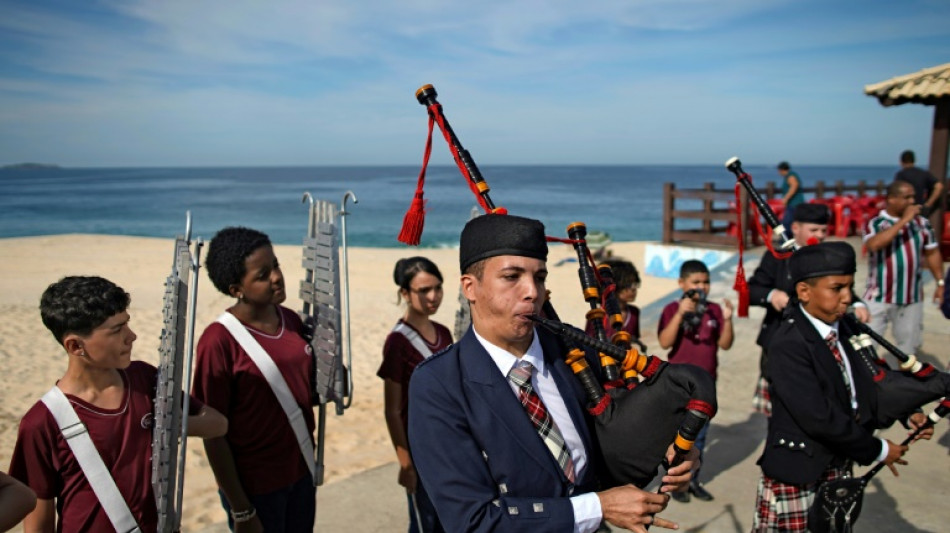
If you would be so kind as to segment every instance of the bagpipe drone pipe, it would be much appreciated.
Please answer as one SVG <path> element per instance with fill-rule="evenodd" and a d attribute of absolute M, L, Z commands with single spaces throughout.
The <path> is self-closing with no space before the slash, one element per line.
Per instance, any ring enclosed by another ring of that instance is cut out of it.
<path fill-rule="evenodd" d="M 599 293 L 596 275 L 590 273 L 583 224 L 572 224 L 569 233 L 576 237 L 568 241 L 548 236 L 549 241 L 570 242 L 578 252 L 585 295 L 592 308 L 589 319 L 600 324 L 594 326 L 599 338 L 588 337 L 584 332 L 560 322 L 549 300 L 545 301 L 541 316 L 533 317 L 541 326 L 556 332 L 571 346 L 566 361 L 585 390 L 604 462 L 613 482 L 646 486 L 655 476 L 671 444 L 677 453 L 671 465 L 683 461 L 700 430 L 716 412 L 715 384 L 711 377 L 700 368 L 689 365 L 671 365 L 655 357 L 642 355 L 622 336 L 616 337 L 617 345 L 607 341 L 602 321 L 605 315 L 598 307 Z M 427 108 L 429 119 L 428 137 L 416 191 L 400 232 L 399 241 L 411 245 L 419 244 L 424 222 L 423 182 L 430 153 L 434 124 L 438 123 L 459 169 L 483 210 L 489 215 L 506 215 L 507 210 L 494 204 L 489 194 L 490 189 L 468 151 L 464 149 L 445 117 L 433 86 L 425 85 L 416 92 L 417 101 Z M 610 388 L 604 386 L 589 365 L 583 347 L 594 348 L 604 355 L 601 360 Z M 620 329 L 619 306 L 609 310 L 610 321 Z M 627 379 L 619 378 L 618 360 Z"/>
<path fill-rule="evenodd" d="M 883 429 L 898 421 L 904 421 L 909 416 L 931 402 L 950 396 L 950 373 L 940 371 L 932 365 L 918 361 L 914 355 L 904 353 L 851 314 L 845 314 L 839 323 L 843 334 L 871 372 L 876 386 L 877 404 L 875 424 Z M 901 363 L 899 369 L 892 369 L 885 360 L 879 357 L 874 346 L 875 341 L 894 355 Z"/>
<path fill-rule="evenodd" d="M 531 319 L 561 336 L 567 343 L 577 346 L 568 353 L 567 362 L 584 388 L 589 401 L 588 410 L 594 420 L 594 427 L 608 473 L 614 483 L 631 483 L 642 488 L 655 477 L 661 464 L 670 467 L 680 463 L 690 451 L 701 429 L 715 415 L 717 407 L 715 383 L 708 373 L 695 365 L 673 365 L 654 356 L 645 356 L 635 348 L 626 349 L 589 336 L 581 330 L 553 319 L 537 316 Z M 618 361 L 627 379 L 627 385 L 605 389 L 590 367 L 580 346 L 590 347 Z M 666 464 L 666 453 L 672 442 L 675 453 L 674 459 Z M 628 378 L 642 376 L 643 381 Z"/>
<path fill-rule="evenodd" d="M 736 175 L 737 181 L 735 188 L 737 220 L 738 264 L 733 289 L 737 291 L 738 296 L 737 317 L 748 317 L 749 299 L 749 290 L 745 274 L 743 262 L 745 235 L 747 228 L 742 227 L 743 213 L 741 213 L 740 186 L 746 190 L 752 202 L 750 218 L 771 253 L 778 259 L 783 259 L 789 257 L 795 246 L 795 242 L 790 231 L 782 225 L 771 208 L 754 187 L 752 183 L 752 177 L 742 169 L 741 162 L 737 156 L 726 161 L 725 166 L 728 170 Z M 772 236 L 779 237 L 782 243 L 780 247 L 781 251 L 774 248 L 771 237 L 765 234 L 759 219 L 760 213 L 772 231 Z"/>

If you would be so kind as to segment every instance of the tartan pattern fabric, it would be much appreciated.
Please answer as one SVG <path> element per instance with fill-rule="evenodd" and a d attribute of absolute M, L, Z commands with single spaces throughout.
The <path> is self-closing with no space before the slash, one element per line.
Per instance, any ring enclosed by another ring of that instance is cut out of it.
<path fill-rule="evenodd" d="M 839 367 L 846 387 L 850 396 L 853 397 L 852 387 L 848 373 L 843 361 L 841 352 L 838 347 L 837 333 L 832 329 L 825 338 L 825 340 L 835 359 Z"/>
<path fill-rule="evenodd" d="M 531 376 L 535 368 L 531 363 L 521 360 L 511 370 L 508 375 L 509 380 L 517 386 L 519 399 L 542 440 L 550 451 L 570 482 L 575 482 L 574 464 L 563 437 L 554 421 L 531 384 Z"/>
<path fill-rule="evenodd" d="M 758 486 L 755 515 L 752 529 L 753 533 L 807 532 L 807 521 L 808 511 L 814 501 L 818 486 L 822 482 L 851 477 L 851 469 L 850 464 L 843 467 L 827 467 L 818 482 L 801 485 L 793 485 L 780 482 L 762 474 Z"/>
<path fill-rule="evenodd" d="M 764 376 L 760 376 L 753 397 L 753 407 L 755 412 L 759 412 L 768 417 L 771 417 L 771 409 L 772 407 L 768 381 Z"/>

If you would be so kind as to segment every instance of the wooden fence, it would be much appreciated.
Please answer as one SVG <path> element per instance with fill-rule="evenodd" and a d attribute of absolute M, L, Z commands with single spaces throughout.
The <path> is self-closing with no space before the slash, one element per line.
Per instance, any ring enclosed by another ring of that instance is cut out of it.
<path fill-rule="evenodd" d="M 705 183 L 701 189 L 677 189 L 674 183 L 665 183 L 663 202 L 663 232 L 662 239 L 664 243 L 690 242 L 717 245 L 730 246 L 736 244 L 736 236 L 729 233 L 735 229 L 731 226 L 736 222 L 736 194 L 734 188 L 724 189 L 716 189 L 714 183 Z M 851 193 L 859 197 L 870 195 L 885 195 L 886 184 L 882 179 L 871 185 L 863 181 L 853 184 L 846 184 L 842 181 L 836 181 L 833 186 L 826 185 L 823 181 L 819 181 L 812 187 L 803 187 L 802 191 L 807 195 L 820 199 L 830 196 L 840 196 Z M 755 229 L 750 227 L 748 192 L 741 186 L 737 211 L 742 214 L 742 224 L 745 245 L 758 243 L 753 233 Z M 775 198 L 781 194 L 775 183 L 770 181 L 758 192 L 767 200 Z M 677 220 L 699 220 L 699 228 L 677 229 L 676 224 Z M 679 200 L 687 200 L 691 207 L 677 206 Z M 700 209 L 696 208 L 697 203 L 701 205 Z"/>

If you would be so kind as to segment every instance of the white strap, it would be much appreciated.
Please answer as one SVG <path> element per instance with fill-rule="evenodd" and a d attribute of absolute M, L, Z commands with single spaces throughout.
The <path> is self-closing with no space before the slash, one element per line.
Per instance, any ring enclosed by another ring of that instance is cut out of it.
<path fill-rule="evenodd" d="M 316 480 L 316 469 L 313 444 L 311 440 L 312 436 L 307 427 L 301 409 L 294 399 L 286 382 L 273 360 L 239 320 L 230 313 L 226 312 L 217 318 L 217 322 L 224 325 L 241 346 L 262 373 L 284 411 L 292 428 L 305 461 L 313 479 Z"/>
<path fill-rule="evenodd" d="M 128 505 L 103 461 L 90 436 L 86 427 L 81 421 L 66 396 L 57 386 L 53 386 L 41 399 L 55 419 L 65 439 L 95 494 L 116 531 L 123 532 L 139 533 L 140 529 Z"/>
<path fill-rule="evenodd" d="M 431 357 L 432 353 L 427 344 L 417 332 L 403 322 L 398 322 L 392 331 L 402 334 L 419 353 L 425 358 Z"/>

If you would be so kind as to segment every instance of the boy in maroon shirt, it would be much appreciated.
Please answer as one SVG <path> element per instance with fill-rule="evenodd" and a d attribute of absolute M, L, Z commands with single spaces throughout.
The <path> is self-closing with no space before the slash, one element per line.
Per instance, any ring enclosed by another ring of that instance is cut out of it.
<path fill-rule="evenodd" d="M 718 349 L 729 350 L 734 340 L 732 321 L 733 305 L 727 298 L 721 307 L 715 303 L 706 301 L 710 286 L 710 274 L 705 264 L 697 260 L 689 260 L 682 263 L 678 283 L 684 293 L 680 300 L 668 304 L 663 310 L 658 326 L 658 342 L 663 349 L 671 349 L 668 355 L 669 362 L 679 364 L 693 364 L 704 369 L 715 379 L 718 362 Z M 713 500 L 712 496 L 698 480 L 700 474 L 697 470 L 691 481 L 687 492 L 672 493 L 673 498 L 681 502 L 688 502 L 690 493 L 703 501 Z M 707 423 L 697 437 L 694 447 L 699 450 L 701 461 L 708 427 Z"/>
<path fill-rule="evenodd" d="M 157 510 L 151 483 L 151 454 L 156 368 L 144 362 L 131 360 L 132 345 L 137 336 L 129 327 L 129 295 L 110 281 L 97 277 L 67 277 L 48 287 L 41 299 L 40 308 L 43 322 L 66 351 L 69 360 L 66 372 L 56 385 L 65 395 L 76 415 L 84 425 L 100 457 L 141 531 L 154 532 L 157 527 Z M 36 403 L 22 418 L 10 467 L 10 474 L 29 486 L 37 495 L 36 509 L 24 519 L 24 531 L 54 532 L 111 531 L 115 529 L 48 407 L 42 401 Z M 188 426 L 189 436 L 216 437 L 227 432 L 227 421 L 221 414 L 192 399 Z"/>

